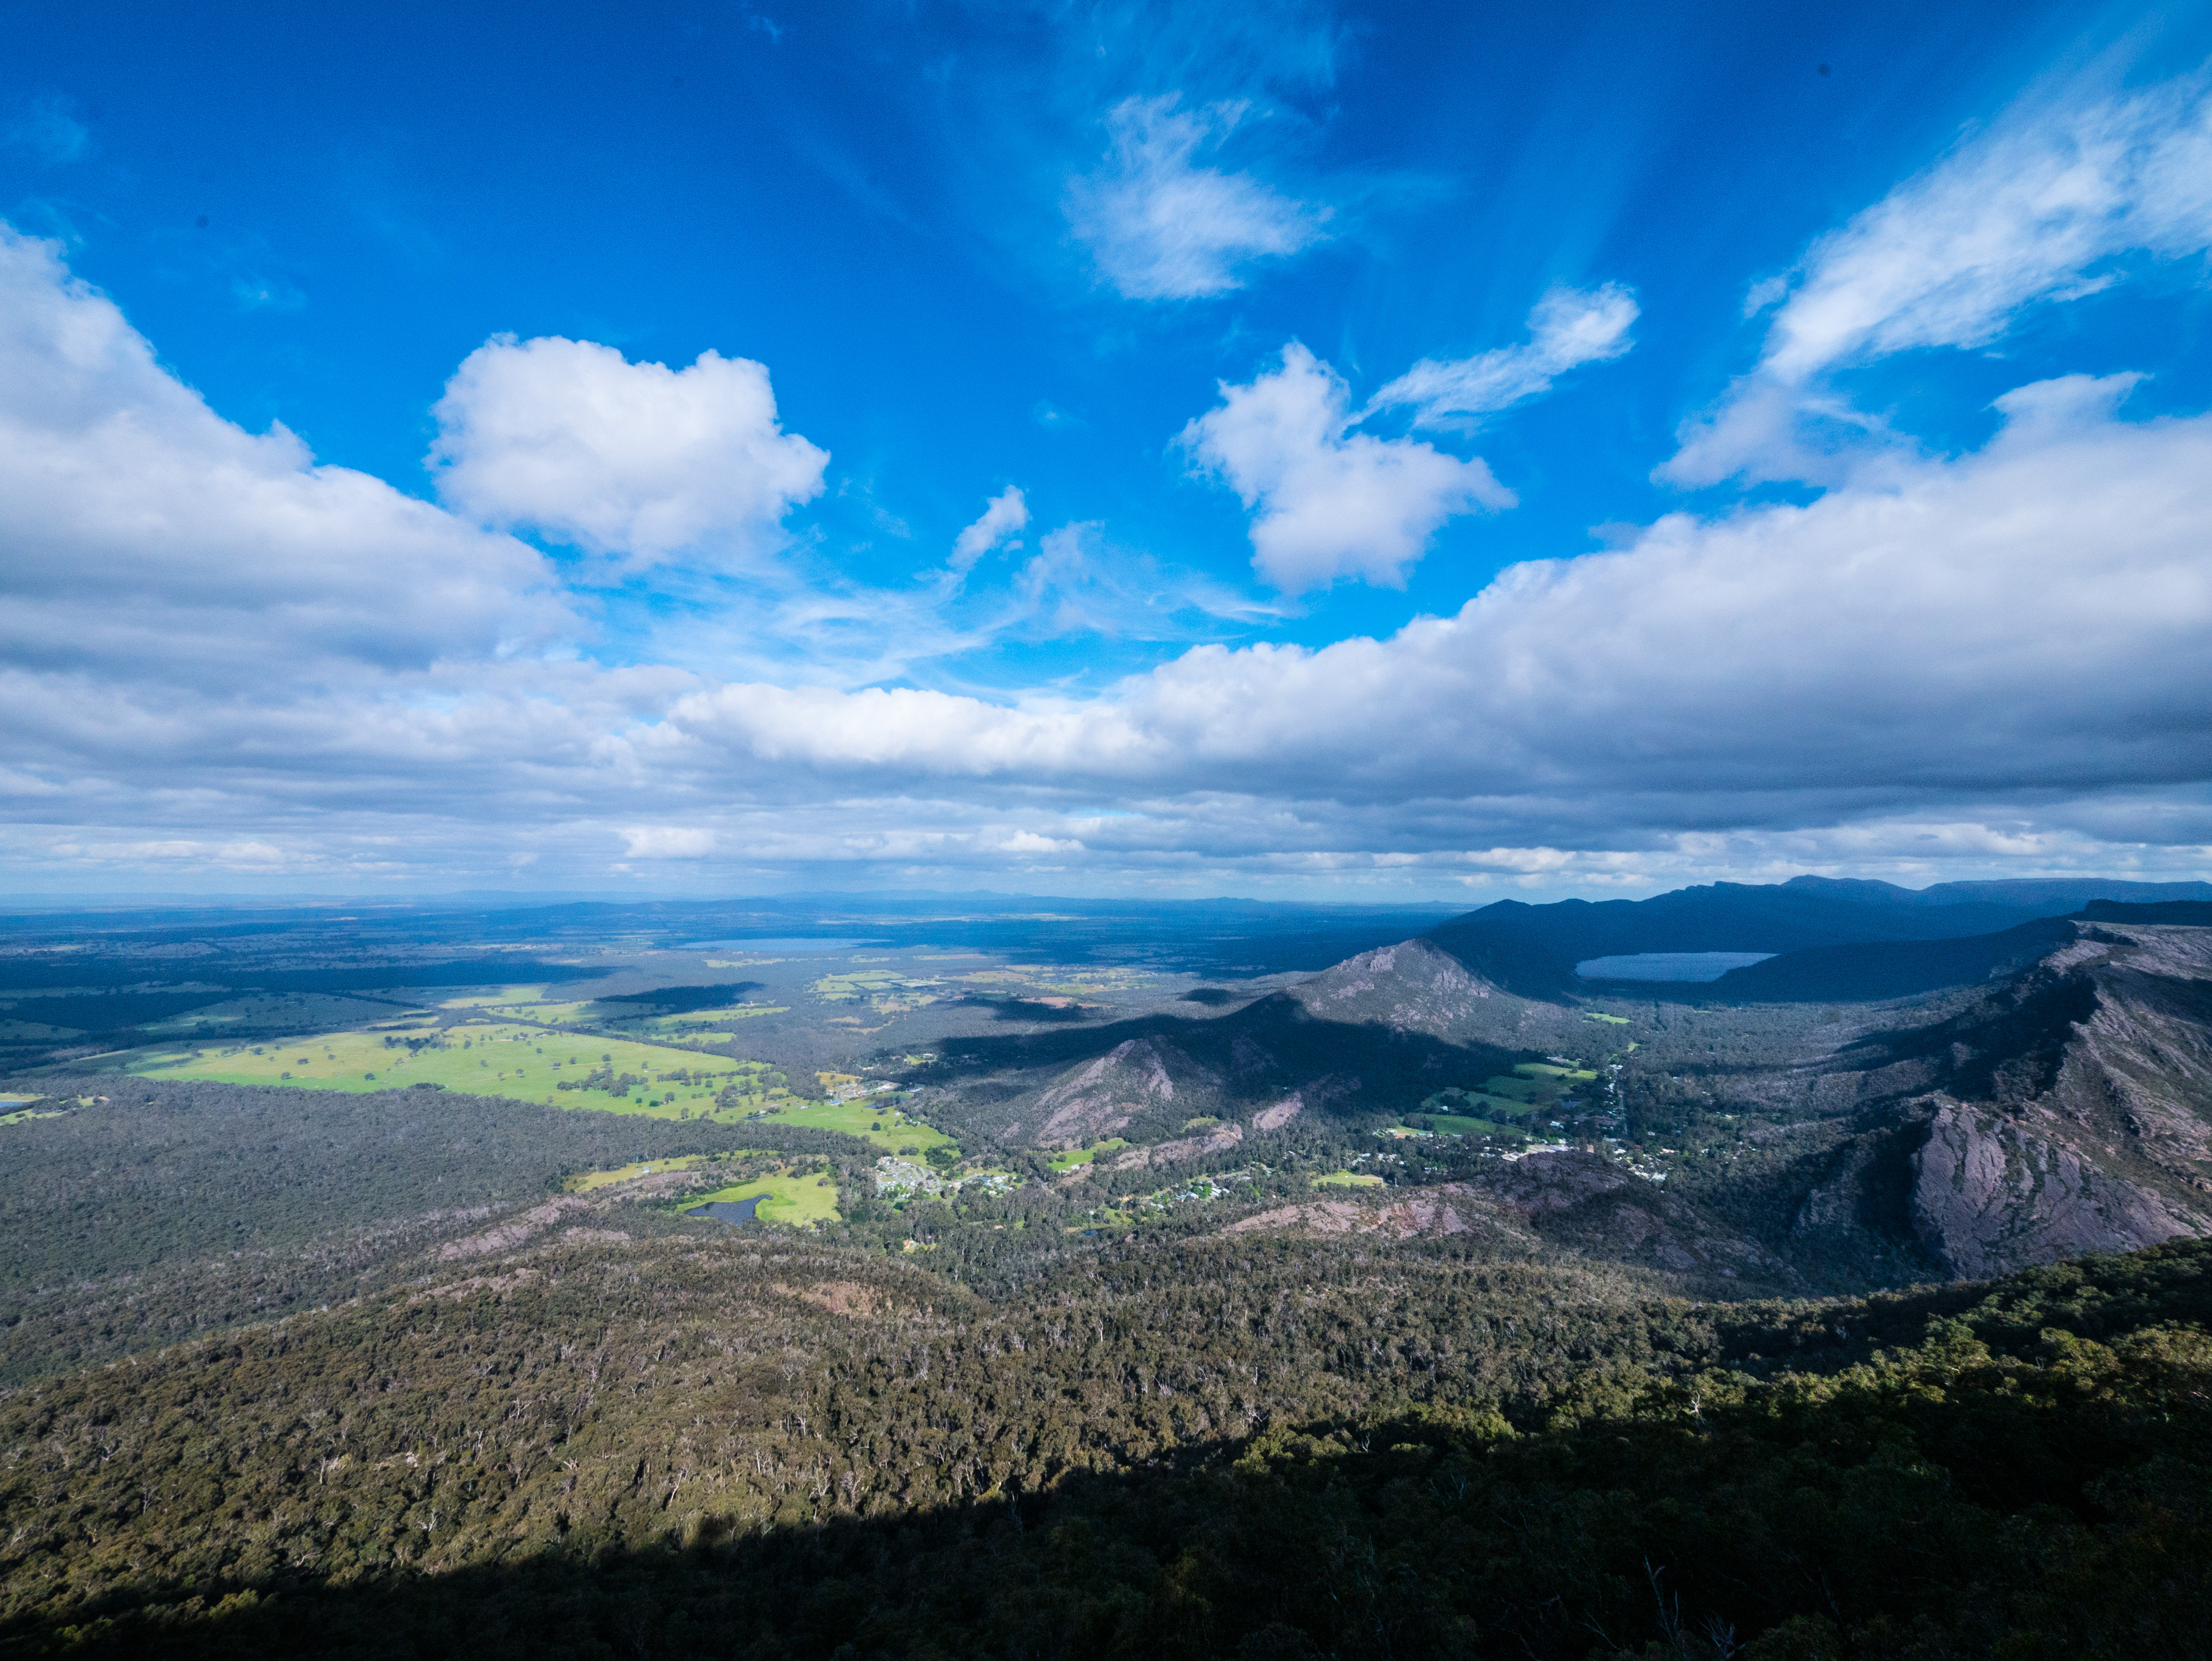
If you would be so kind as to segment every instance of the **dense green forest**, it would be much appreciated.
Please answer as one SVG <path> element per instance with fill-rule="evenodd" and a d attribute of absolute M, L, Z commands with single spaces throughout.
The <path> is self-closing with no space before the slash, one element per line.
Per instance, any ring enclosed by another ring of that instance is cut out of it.
<path fill-rule="evenodd" d="M 364 1094 L 341 1104 L 312 1092 L 100 1076 L 61 1084 L 74 1110 L 8 1127 L 9 1181 L 0 1186 L 0 1382 L 159 1346 L 216 1326 L 340 1300 L 379 1287 L 438 1244 L 480 1231 L 507 1208 L 546 1196 L 570 1173 L 678 1155 L 765 1147 L 805 1154 L 866 1156 L 865 1144 L 799 1127 L 709 1123 L 566 1112 L 499 1098 L 410 1090 Z"/>
<path fill-rule="evenodd" d="M 430 1286 L 31 1386 L 0 1402 L 9 1542 L 0 1555 L 0 1644 L 14 1653 L 637 1655 L 2046 1656 L 2202 1654 L 2212 1624 L 2211 1246 L 2194 1244 L 1938 1290 L 1822 1305 L 1686 1305 L 1600 1266 L 1498 1264 L 1445 1243 L 1389 1252 L 1265 1233 L 1201 1241 L 1142 1238 L 1066 1261 L 1017 1299 L 993 1305 L 914 1261 L 736 1231 L 616 1243 L 558 1241 Z"/>

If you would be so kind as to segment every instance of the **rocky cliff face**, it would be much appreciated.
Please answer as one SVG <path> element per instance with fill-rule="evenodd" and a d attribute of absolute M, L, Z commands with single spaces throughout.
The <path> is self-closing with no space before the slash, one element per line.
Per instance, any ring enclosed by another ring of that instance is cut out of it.
<path fill-rule="evenodd" d="M 1048 1147 L 1078 1147 L 1089 1137 L 1112 1135 L 1127 1127 L 1138 1114 L 1176 1100 L 1176 1074 L 1182 1074 L 1185 1097 L 1192 1096 L 1194 1085 L 1210 1099 L 1220 1083 L 1217 1075 L 1194 1061 L 1178 1047 L 1161 1039 L 1139 1037 L 1123 1041 L 1104 1055 L 1076 1068 L 1038 1095 L 1035 1110 L 1036 1145 Z"/>
<path fill-rule="evenodd" d="M 1871 1048 L 1887 1052 L 1865 1076 L 1920 1086 L 1902 1109 L 1925 1119 L 1926 1139 L 1911 1156 L 1910 1223 L 1921 1243 L 1954 1275 L 1988 1276 L 2082 1252 L 2128 1250 L 2179 1236 L 2212 1234 L 2212 928 L 2081 925 L 2076 937 L 1952 1019 L 1918 1031 L 1888 1035 Z"/>
<path fill-rule="evenodd" d="M 1939 1106 L 1926 1141 L 1913 1157 L 1912 1222 L 1922 1240 L 1960 1278 L 1989 1278 L 2026 1266 L 2089 1252 L 2132 1250 L 2204 1231 L 2201 1221 L 2172 1210 L 2154 1193 L 2088 1164 L 2075 1147 L 2033 1134 L 2014 1121 L 1948 1100 Z"/>

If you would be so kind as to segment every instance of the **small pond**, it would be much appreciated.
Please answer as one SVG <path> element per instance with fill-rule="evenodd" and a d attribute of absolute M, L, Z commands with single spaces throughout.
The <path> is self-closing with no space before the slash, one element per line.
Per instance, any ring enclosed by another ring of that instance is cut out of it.
<path fill-rule="evenodd" d="M 685 1214 L 707 1218 L 733 1226 L 744 1226 L 756 1221 L 755 1211 L 763 1196 L 756 1196 L 738 1201 L 714 1202 L 690 1208 Z"/>

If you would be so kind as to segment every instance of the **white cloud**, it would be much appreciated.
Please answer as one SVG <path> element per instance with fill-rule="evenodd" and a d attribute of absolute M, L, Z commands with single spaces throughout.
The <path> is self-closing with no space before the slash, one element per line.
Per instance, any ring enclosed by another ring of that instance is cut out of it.
<path fill-rule="evenodd" d="M 1024 830 L 1006 834 L 997 843 L 999 850 L 1011 855 L 1022 856 L 1065 855 L 1081 851 L 1084 845 L 1079 839 L 1051 837 Z"/>
<path fill-rule="evenodd" d="M 1028 525 L 1030 515 L 1023 492 L 1018 487 L 1009 486 L 988 503 L 983 514 L 956 538 L 950 564 L 952 570 L 964 575 L 987 553 L 1003 545 L 1018 546 L 1018 533 Z"/>
<path fill-rule="evenodd" d="M 289 313 L 302 309 L 307 303 L 307 297 L 297 287 L 283 278 L 254 275 L 234 277 L 230 286 L 234 304 L 241 313 L 265 312 Z"/>
<path fill-rule="evenodd" d="M 1829 371 L 1918 349 L 1983 347 L 2001 338 L 2026 308 L 2094 294 L 2119 278 L 2128 255 L 2181 259 L 2212 249 L 2212 78 L 2203 71 L 2129 97 L 2098 99 L 2049 95 L 2029 100 L 1811 247 L 1796 272 L 1754 286 L 1750 313 L 1778 302 L 1757 370 L 1737 384 L 1713 414 L 1684 425 L 1679 453 L 1658 471 L 1668 482 L 1699 486 L 1733 478 L 1834 479 L 1846 470 L 1838 459 L 1880 428 L 1822 387 Z"/>
<path fill-rule="evenodd" d="M 1242 286 L 1243 269 L 1256 260 L 1291 255 L 1322 239 L 1328 209 L 1287 198 L 1247 174 L 1200 165 L 1198 157 L 1225 141 L 1249 112 L 1244 103 L 1216 103 L 1199 111 L 1182 111 L 1177 95 L 1124 100 L 1108 115 L 1110 147 L 1101 170 L 1069 186 L 1064 205 L 1072 230 L 1089 248 L 1103 276 L 1126 297 L 1144 300 L 1190 299 L 1218 295 Z"/>
<path fill-rule="evenodd" d="M 2071 378 L 2021 389 L 2002 401 L 2008 426 L 1984 452 L 1956 464 L 1920 463 L 1896 488 L 1838 490 L 1809 506 L 1751 508 L 1711 521 L 1668 518 L 1626 551 L 1513 568 L 1452 618 L 1421 619 L 1388 640 L 1348 640 L 1323 648 L 1202 647 L 1091 702 L 1028 698 L 1006 708 L 934 693 L 787 694 L 764 688 L 702 691 L 678 702 L 670 724 L 706 744 L 785 764 L 906 778 L 971 778 L 1167 801 L 1215 792 L 1245 802 L 1244 835 L 1264 837 L 1249 804 L 1330 802 L 1465 846 L 1569 844 L 1674 830 L 1815 824 L 1973 803 L 2081 795 L 2204 785 L 2212 742 L 2212 417 L 2134 425 L 2109 418 L 2114 385 Z"/>
<path fill-rule="evenodd" d="M 1998 339 L 2021 309 L 2037 301 L 2075 298 L 2107 286 L 2115 274 L 2102 263 L 2132 251 L 2178 259 L 2212 248 L 2212 98 L 2201 75 L 2135 96 L 2074 108 L 2024 109 L 1966 144 L 1809 250 L 1801 277 L 1773 321 L 1765 356 L 1769 372 L 1796 380 L 1836 363 L 1923 347 L 1975 347 Z"/>
<path fill-rule="evenodd" d="M 514 539 L 481 532 L 356 471 L 322 465 L 283 427 L 256 436 L 222 419 L 165 371 L 112 301 L 68 275 L 56 246 L 0 225 L 0 660 L 46 671 L 94 673 L 118 682 L 180 674 L 204 691 L 252 688 L 271 677 L 330 676 L 342 665 L 422 669 L 444 658 L 495 654 L 572 625 L 538 554 Z"/>
<path fill-rule="evenodd" d="M 502 336 L 477 349 L 462 363 L 434 411 L 441 429 L 429 457 L 446 501 L 488 525 L 533 526 L 550 537 L 592 551 L 651 562 L 687 551 L 734 560 L 757 551 L 791 508 L 820 494 L 829 455 L 800 436 L 782 432 L 765 366 L 706 351 L 687 369 L 627 362 L 617 350 L 594 343 L 550 337 L 520 343 Z"/>
<path fill-rule="evenodd" d="M 1198 892 L 1554 886 L 1826 869 L 1927 880 L 1959 872 L 2211 867 L 2212 419 L 2118 420 L 2127 377 L 2048 380 L 2006 395 L 1999 438 L 1956 461 L 1913 457 L 1810 503 L 1661 520 L 1626 548 L 1510 570 L 1456 614 L 1321 648 L 1203 646 L 1091 696 L 1066 686 L 994 701 L 938 691 L 729 685 L 702 673 L 550 660 L 532 643 L 573 628 L 535 551 L 345 470 L 318 466 L 289 435 L 244 433 L 166 373 L 111 302 L 69 277 L 51 246 L 0 234 L 0 873 L 9 887 L 147 880 L 441 885 L 505 879 L 522 857 L 547 886 L 629 849 L 639 881 L 681 885 L 896 868 L 908 885 L 992 880 L 1018 858 L 1048 861 L 1060 881 Z M 1137 627 L 1174 587 L 1077 525 L 1047 537 L 1010 602 L 1021 628 Z M 1344 443 L 1342 385 L 1309 357 L 1272 378 L 1295 460 Z"/>
<path fill-rule="evenodd" d="M 1178 438 L 1201 469 L 1223 478 L 1257 514 L 1251 528 L 1255 566 L 1272 582 L 1291 593 L 1321 587 L 1344 575 L 1399 586 L 1434 533 L 1449 517 L 1481 507 L 1503 509 L 1516 501 L 1480 459 L 1460 460 L 1421 442 L 1352 433 L 1348 389 L 1341 378 L 1295 341 L 1283 350 L 1281 368 L 1244 386 L 1221 383 L 1221 406 L 1189 423 Z"/>
<path fill-rule="evenodd" d="M 692 827 L 668 826 L 630 827 L 621 831 L 626 842 L 625 857 L 631 859 L 700 859 L 714 853 L 717 843 L 716 834 L 711 830 Z"/>
<path fill-rule="evenodd" d="M 1583 363 L 1614 360 L 1632 350 L 1630 330 L 1639 312 L 1631 291 L 1613 283 L 1587 290 L 1556 289 L 1540 299 L 1528 318 L 1529 341 L 1457 360 L 1424 359 L 1376 393 L 1367 411 L 1411 406 L 1416 427 L 1469 431 L 1482 417 L 1547 392 L 1559 376 Z"/>

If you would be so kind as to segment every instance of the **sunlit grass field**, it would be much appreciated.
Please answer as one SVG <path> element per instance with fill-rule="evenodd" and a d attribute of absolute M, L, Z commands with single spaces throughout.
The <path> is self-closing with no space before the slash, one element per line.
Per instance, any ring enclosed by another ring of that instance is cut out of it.
<path fill-rule="evenodd" d="M 131 1071 L 153 1076 L 362 1092 L 424 1084 L 555 1106 L 674 1118 L 686 1116 L 729 1120 L 790 1100 L 765 1063 L 734 1061 L 621 1039 L 565 1034 L 503 1021 L 453 1027 L 441 1032 L 427 1022 L 397 1023 L 263 1044 L 159 1052 L 131 1063 Z M 580 1087 L 588 1075 L 610 1072 L 638 1079 L 621 1098 L 604 1087 Z M 717 1110 L 716 1093 L 734 1084 L 741 1101 L 731 1110 Z"/>
<path fill-rule="evenodd" d="M 1051 1158 L 1049 1163 L 1054 1170 L 1064 1171 L 1073 1170 L 1092 1161 L 1102 1154 L 1127 1147 L 1130 1144 L 1124 1139 L 1115 1138 L 1099 1142 L 1090 1147 L 1060 1152 Z"/>
<path fill-rule="evenodd" d="M 776 1106 L 764 1116 L 768 1122 L 805 1126 L 861 1137 L 892 1154 L 908 1150 L 925 1157 L 932 1147 L 957 1145 L 951 1137 L 908 1116 L 882 1098 L 854 1101 L 809 1103 L 790 1102 Z"/>
<path fill-rule="evenodd" d="M 546 988 L 518 987 L 446 1001 L 446 1008 L 482 1008 L 486 1013 L 534 1024 L 566 1027 L 618 1025 L 645 1038 L 663 1037 L 684 1041 L 734 1041 L 744 1021 L 755 1018 L 787 1013 L 787 1006 L 750 1003 L 664 1015 L 653 1014 L 642 1008 L 548 997 Z"/>
<path fill-rule="evenodd" d="M 682 1203 L 685 1209 L 717 1202 L 740 1202 L 759 1196 L 762 1200 L 754 1214 L 761 1222 L 796 1226 L 840 1221 L 834 1178 L 827 1175 L 770 1175 L 706 1193 L 684 1196 Z"/>

